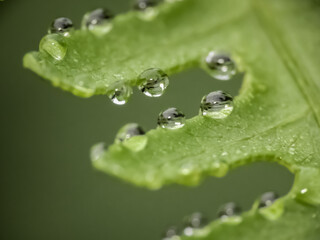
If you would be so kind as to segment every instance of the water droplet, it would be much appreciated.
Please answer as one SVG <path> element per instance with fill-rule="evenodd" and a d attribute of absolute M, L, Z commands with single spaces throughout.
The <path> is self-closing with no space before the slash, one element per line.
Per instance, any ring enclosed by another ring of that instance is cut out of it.
<path fill-rule="evenodd" d="M 146 95 L 150 97 L 158 97 L 162 95 L 169 84 L 169 79 L 166 73 L 161 70 L 162 69 L 154 68 L 150 68 L 141 73 L 138 78 L 139 89 Z"/>
<path fill-rule="evenodd" d="M 261 196 L 259 204 L 259 208 L 269 207 L 270 206 L 274 203 L 277 198 L 278 200 L 278 195 L 274 192 L 267 192 L 265 193 Z"/>
<path fill-rule="evenodd" d="M 225 218 L 236 216 L 240 214 L 241 213 L 241 209 L 238 205 L 233 202 L 229 202 L 221 207 L 218 212 L 218 217 L 222 219 Z"/>
<path fill-rule="evenodd" d="M 215 119 L 221 119 L 225 118 L 230 115 L 233 109 L 233 97 L 229 94 L 223 91 L 216 91 L 210 93 L 202 98 L 200 107 L 200 111 L 203 116 L 208 116 Z"/>
<path fill-rule="evenodd" d="M 48 54 L 56 60 L 61 61 L 65 56 L 67 52 L 67 47 L 66 42 L 64 37 L 58 34 L 49 34 L 51 35 L 46 35 L 40 42 L 39 46 L 39 50 L 42 52 L 46 52 Z"/>
<path fill-rule="evenodd" d="M 138 10 L 143 11 L 149 8 L 157 6 L 161 1 L 162 3 L 162 0 L 136 0 L 133 7 L 134 7 L 135 10 Z"/>
<path fill-rule="evenodd" d="M 68 18 L 62 17 L 54 20 L 51 24 L 48 31 L 49 34 L 56 33 L 61 33 L 65 36 L 69 36 L 69 31 L 73 29 L 73 24 L 71 20 Z"/>
<path fill-rule="evenodd" d="M 178 232 L 178 231 L 177 227 L 173 226 L 169 228 L 164 232 L 162 240 L 168 240 L 179 239 Z"/>
<path fill-rule="evenodd" d="M 184 235 L 188 236 L 192 236 L 194 232 L 194 229 L 199 229 L 203 227 L 207 224 L 208 221 L 206 217 L 204 217 L 202 213 L 198 212 L 197 212 L 195 213 L 194 213 L 190 216 L 185 219 L 185 227 L 183 231 Z"/>
<path fill-rule="evenodd" d="M 259 213 L 266 218 L 270 220 L 275 220 L 279 218 L 283 214 L 284 210 L 284 205 L 282 200 L 274 201 L 277 199 L 271 200 L 269 200 L 274 198 L 277 196 L 271 196 L 271 193 L 270 196 L 268 196 L 266 195 L 265 197 L 267 201 L 264 202 L 262 207 L 260 206 L 261 202 L 260 200 L 259 209 Z M 262 196 L 263 197 L 265 194 Z M 262 201 L 262 198 L 261 199 Z"/>
<path fill-rule="evenodd" d="M 95 145 L 91 148 L 91 155 L 90 153 L 91 159 L 92 161 L 96 161 L 102 157 L 104 153 L 105 149 L 105 143 L 101 142 L 103 143 L 99 143 Z"/>
<path fill-rule="evenodd" d="M 232 78 L 236 73 L 236 65 L 232 59 L 231 58 L 229 54 L 221 52 L 212 52 L 214 51 L 210 52 L 206 58 L 206 64 L 209 69 L 209 71 L 210 75 L 216 79 L 221 80 L 228 80 Z"/>
<path fill-rule="evenodd" d="M 116 136 L 115 142 L 117 143 L 126 141 L 135 136 L 144 135 L 145 133 L 141 127 L 138 124 L 134 123 L 130 123 L 125 125 L 118 131 L 118 132 Z"/>
<path fill-rule="evenodd" d="M 125 84 L 121 82 L 118 82 L 114 84 L 110 87 L 111 90 L 107 94 L 109 98 L 113 103 L 118 105 L 122 105 L 128 102 L 129 99 L 133 92 L 131 86 Z"/>
<path fill-rule="evenodd" d="M 109 13 L 111 12 L 106 9 L 100 8 L 97 9 L 84 15 L 82 22 L 82 28 L 86 28 L 90 30 L 99 35 L 102 35 L 110 31 L 112 27 L 111 19 L 113 18 L 113 14 Z"/>
<path fill-rule="evenodd" d="M 185 124 L 185 115 L 181 111 L 176 108 L 170 108 L 160 113 L 158 117 L 158 126 L 162 127 L 160 128 L 173 129 L 177 129 L 183 127 Z"/>
<path fill-rule="evenodd" d="M 143 20 L 149 21 L 154 19 L 158 14 L 158 9 L 154 7 L 159 4 L 163 0 L 137 0 L 133 7 L 134 7 L 134 9 L 139 11 L 138 13 L 138 17 Z"/>

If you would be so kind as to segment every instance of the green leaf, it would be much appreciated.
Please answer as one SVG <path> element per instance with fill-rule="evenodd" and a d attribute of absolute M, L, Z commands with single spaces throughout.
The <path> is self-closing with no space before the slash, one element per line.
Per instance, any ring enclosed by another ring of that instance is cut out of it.
<path fill-rule="evenodd" d="M 135 184 L 153 189 L 159 188 L 166 184 L 178 183 L 188 185 L 196 185 L 206 176 L 222 177 L 231 169 L 251 162 L 264 161 L 274 161 L 285 166 L 296 175 L 295 182 L 291 191 L 268 208 L 258 209 L 256 204 L 239 218 L 231 218 L 225 221 L 219 220 L 213 222 L 203 229 L 195 231 L 192 237 L 182 236 L 182 239 L 255 239 L 259 240 L 270 239 L 285 240 L 320 239 L 320 97 L 318 96 L 320 88 L 320 2 L 315 0 L 269 0 L 243 1 L 227 0 L 185 0 L 165 3 L 155 9 L 155 17 L 147 21 L 142 19 L 143 13 L 132 12 L 116 17 L 113 22 L 113 28 L 108 34 L 98 35 L 86 30 L 78 30 L 72 33 L 70 37 L 60 40 L 54 35 L 55 42 L 39 51 L 27 54 L 24 59 L 24 65 L 50 81 L 55 85 L 82 97 L 106 93 L 113 82 L 118 81 L 134 86 L 138 75 L 147 68 L 158 67 L 171 74 L 193 67 L 203 67 L 203 59 L 210 50 L 224 49 L 231 53 L 239 68 L 245 75 L 240 94 L 234 100 L 235 109 L 228 118 L 217 120 L 201 116 L 196 116 L 188 120 L 183 128 L 172 130 L 158 128 L 150 131 L 145 136 L 134 137 L 124 143 L 115 143 L 106 150 L 101 144 L 92 148 L 92 161 L 96 168 Z M 64 44 L 67 49 L 65 56 L 63 51 Z"/>

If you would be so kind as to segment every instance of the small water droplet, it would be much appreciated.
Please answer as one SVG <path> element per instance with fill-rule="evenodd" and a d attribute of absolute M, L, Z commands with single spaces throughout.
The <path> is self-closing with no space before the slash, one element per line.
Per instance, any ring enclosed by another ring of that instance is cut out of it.
<path fill-rule="evenodd" d="M 105 149 L 105 143 L 101 142 L 102 143 L 99 143 L 95 145 L 91 148 L 91 154 L 90 152 L 91 159 L 92 161 L 96 161 L 102 157 L 104 153 Z"/>
<path fill-rule="evenodd" d="M 170 227 L 163 233 L 163 235 L 162 240 L 170 240 L 177 239 L 179 238 L 178 233 L 178 228 L 174 226 Z"/>
<path fill-rule="evenodd" d="M 122 105 L 128 102 L 129 99 L 133 92 L 131 86 L 125 84 L 121 82 L 117 82 L 110 87 L 109 88 L 113 90 L 108 91 L 107 96 L 108 94 L 109 99 L 115 104 L 120 105 Z"/>
<path fill-rule="evenodd" d="M 169 84 L 169 79 L 166 73 L 161 70 L 162 69 L 154 68 L 150 68 L 141 73 L 138 78 L 139 89 L 146 95 L 150 97 L 160 97 L 165 91 Z"/>
<path fill-rule="evenodd" d="M 138 17 L 143 20 L 149 21 L 155 18 L 158 14 L 158 9 L 155 8 L 155 6 L 159 4 L 163 0 L 137 0 L 134 5 L 133 7 L 134 9 L 139 11 L 138 13 Z"/>
<path fill-rule="evenodd" d="M 191 215 L 187 217 L 186 216 L 185 223 L 185 227 L 183 231 L 184 235 L 188 236 L 192 236 L 194 232 L 194 229 L 199 229 L 203 227 L 207 224 L 208 221 L 206 217 L 204 217 L 202 213 L 198 212 L 196 212 Z"/>
<path fill-rule="evenodd" d="M 238 205 L 233 202 L 229 202 L 221 207 L 218 212 L 218 217 L 222 219 L 230 217 L 239 215 L 241 213 L 241 209 Z"/>
<path fill-rule="evenodd" d="M 112 27 L 111 19 L 113 18 L 113 14 L 109 11 L 107 9 L 99 8 L 95 10 L 84 15 L 82 22 L 82 28 L 86 28 L 99 35 L 102 35 L 110 31 Z"/>
<path fill-rule="evenodd" d="M 225 118 L 230 115 L 233 110 L 233 97 L 229 94 L 223 91 L 214 91 L 203 97 L 201 101 L 200 107 L 200 111 L 203 116 L 208 116 L 215 119 L 221 119 Z"/>
<path fill-rule="evenodd" d="M 259 208 L 261 208 L 268 207 L 272 205 L 277 198 L 278 200 L 278 195 L 274 192 L 267 192 L 265 193 L 261 196 L 259 204 Z"/>
<path fill-rule="evenodd" d="M 162 0 L 136 0 L 133 7 L 136 11 L 137 10 L 143 11 L 149 8 L 157 6 L 158 4 L 162 2 Z"/>
<path fill-rule="evenodd" d="M 54 20 L 51 24 L 48 30 L 49 35 L 50 34 L 55 33 L 60 33 L 64 35 L 65 36 L 69 36 L 70 31 L 73 29 L 73 24 L 71 20 L 68 18 L 62 17 Z"/>
<path fill-rule="evenodd" d="M 209 71 L 210 75 L 216 79 L 221 80 L 228 80 L 232 78 L 236 73 L 236 65 L 234 61 L 233 61 L 228 53 L 211 51 L 207 56 L 206 59 L 206 64 L 209 69 Z"/>
<path fill-rule="evenodd" d="M 160 128 L 173 129 L 177 129 L 183 127 L 185 124 L 185 115 L 181 111 L 176 108 L 170 108 L 160 113 L 158 117 L 158 126 L 162 127 Z"/>
<path fill-rule="evenodd" d="M 53 58 L 56 60 L 61 61 L 65 56 L 67 52 L 67 45 L 64 37 L 58 34 L 49 34 L 42 38 L 39 45 L 39 50 L 48 54 Z"/>
<path fill-rule="evenodd" d="M 129 123 L 125 125 L 118 131 L 118 132 L 116 136 L 115 142 L 118 143 L 126 141 L 135 136 L 144 135 L 145 133 L 141 127 L 138 124 L 134 123 Z"/>
<path fill-rule="evenodd" d="M 284 210 L 284 205 L 282 201 L 281 200 L 275 201 L 277 196 L 272 194 L 275 194 L 273 193 L 268 193 L 270 194 L 265 194 L 261 197 L 265 197 L 264 202 L 262 198 L 261 198 L 259 206 L 259 213 L 266 218 L 270 220 L 275 220 L 279 218 L 283 214 Z"/>

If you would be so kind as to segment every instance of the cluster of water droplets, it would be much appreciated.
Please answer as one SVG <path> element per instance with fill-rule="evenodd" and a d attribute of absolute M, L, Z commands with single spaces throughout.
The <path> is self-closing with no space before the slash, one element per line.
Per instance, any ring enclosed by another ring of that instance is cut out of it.
<path fill-rule="evenodd" d="M 162 237 L 162 240 L 180 240 L 182 235 L 192 237 L 190 236 L 194 236 L 196 231 L 201 229 L 205 227 L 208 223 L 208 218 L 204 216 L 201 212 L 196 212 L 186 217 L 183 222 L 182 227 L 172 226 L 165 231 Z M 242 218 L 241 215 L 242 211 L 240 206 L 233 202 L 229 202 L 220 207 L 216 215 L 219 220 L 227 224 L 238 224 L 242 222 Z M 261 195 L 258 201 L 258 210 L 265 210 L 273 206 L 274 202 L 278 199 L 278 195 L 273 192 L 268 192 Z"/>
<path fill-rule="evenodd" d="M 74 25 L 71 19 L 64 17 L 59 17 L 52 22 L 49 27 L 48 31 L 48 35 L 43 38 L 40 43 L 39 50 L 48 54 L 52 57 L 57 61 L 61 61 L 65 56 L 67 52 L 67 47 L 66 40 L 62 37 L 70 37 L 74 29 Z M 103 8 L 99 8 L 85 14 L 82 20 L 81 25 L 82 30 L 88 30 L 97 36 L 101 36 L 111 31 L 113 25 L 112 20 L 115 16 L 107 9 Z M 152 19 L 157 15 L 157 11 L 154 7 L 163 1 L 161 0 L 137 0 L 133 6 L 133 9 L 137 11 L 139 16 L 144 20 L 148 20 Z"/>

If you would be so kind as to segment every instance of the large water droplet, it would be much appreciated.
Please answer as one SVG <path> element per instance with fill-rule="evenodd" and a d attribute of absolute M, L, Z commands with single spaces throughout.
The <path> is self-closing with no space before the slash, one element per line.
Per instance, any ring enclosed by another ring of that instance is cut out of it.
<path fill-rule="evenodd" d="M 170 108 L 160 113 L 158 117 L 158 126 L 162 127 L 160 128 L 173 129 L 177 129 L 183 127 L 185 123 L 185 115 L 181 111 L 176 108 Z"/>
<path fill-rule="evenodd" d="M 210 75 L 216 79 L 221 80 L 228 80 L 232 78 L 236 73 L 236 65 L 232 59 L 231 58 L 229 54 L 221 52 L 210 52 L 206 58 L 206 64 L 209 70 Z"/>
<path fill-rule="evenodd" d="M 162 69 L 154 68 L 150 68 L 141 73 L 138 78 L 139 89 L 146 95 L 150 97 L 158 97 L 162 95 L 169 84 L 169 79 L 166 73 L 161 70 Z"/>
<path fill-rule="evenodd" d="M 48 54 L 56 60 L 61 61 L 65 56 L 67 52 L 67 45 L 64 37 L 59 34 L 48 34 L 50 35 L 46 35 L 40 42 L 39 46 L 39 50 Z"/>
<path fill-rule="evenodd" d="M 267 192 L 265 193 L 261 196 L 259 204 L 259 208 L 261 208 L 268 207 L 272 205 L 277 198 L 278 200 L 278 195 L 274 192 Z"/>
<path fill-rule="evenodd" d="M 162 240 L 172 240 L 179 239 L 178 232 L 178 231 L 177 227 L 173 226 L 171 227 L 170 227 L 165 231 L 163 235 Z"/>
<path fill-rule="evenodd" d="M 132 90 L 131 86 L 125 84 L 121 82 L 117 82 L 110 87 L 110 89 L 113 89 L 107 92 L 109 93 L 107 94 L 109 98 L 113 103 L 118 105 L 122 105 L 128 102 L 129 99 L 132 94 Z"/>
<path fill-rule="evenodd" d="M 238 205 L 233 202 L 229 202 L 221 207 L 218 212 L 218 217 L 223 219 L 226 218 L 236 216 L 240 214 L 241 213 L 241 209 Z"/>
<path fill-rule="evenodd" d="M 84 15 L 82 22 L 82 27 L 90 30 L 99 35 L 104 34 L 110 31 L 112 27 L 111 19 L 113 18 L 113 14 L 108 11 L 107 9 L 99 8 L 97 9 Z"/>
<path fill-rule="evenodd" d="M 48 30 L 49 35 L 50 34 L 55 33 L 60 33 L 64 35 L 65 36 L 69 36 L 69 31 L 73 29 L 73 24 L 71 20 L 68 18 L 62 17 L 54 20 L 51 24 Z"/>
<path fill-rule="evenodd" d="M 194 213 L 190 216 L 185 218 L 185 227 L 183 231 L 184 235 L 188 236 L 192 236 L 194 232 L 194 229 L 199 229 L 203 227 L 207 224 L 208 221 L 206 217 L 204 217 L 202 213 L 198 212 L 197 212 L 195 213 Z"/>
<path fill-rule="evenodd" d="M 202 98 L 200 107 L 200 111 L 203 116 L 208 116 L 215 119 L 220 119 L 225 118 L 230 115 L 233 109 L 233 97 L 229 94 L 223 91 L 216 91 L 210 93 Z"/>
<path fill-rule="evenodd" d="M 131 138 L 135 136 L 144 135 L 145 133 L 143 130 L 138 124 L 134 123 L 129 123 L 120 128 L 120 129 L 117 134 L 115 140 L 117 143 L 126 141 Z"/>

